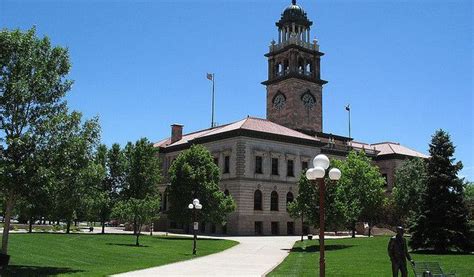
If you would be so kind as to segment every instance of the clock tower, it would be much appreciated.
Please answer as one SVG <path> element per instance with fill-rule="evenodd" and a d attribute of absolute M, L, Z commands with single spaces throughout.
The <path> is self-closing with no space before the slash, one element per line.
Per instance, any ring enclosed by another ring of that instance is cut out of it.
<path fill-rule="evenodd" d="M 267 119 L 280 125 L 312 135 L 322 131 L 322 86 L 328 82 L 320 78 L 320 59 L 324 54 L 320 51 L 316 39 L 310 42 L 310 28 L 312 24 L 303 9 L 292 0 L 292 4 L 283 11 L 281 18 L 276 24 L 278 28 L 278 42 L 272 41 L 270 47 L 269 52 L 265 55 L 268 59 L 268 80 L 261 83 L 267 86 Z"/>

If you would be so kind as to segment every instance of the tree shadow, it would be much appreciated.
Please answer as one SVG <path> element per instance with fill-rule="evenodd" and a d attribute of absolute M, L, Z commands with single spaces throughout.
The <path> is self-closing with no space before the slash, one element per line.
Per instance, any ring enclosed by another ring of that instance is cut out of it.
<path fill-rule="evenodd" d="M 310 245 L 312 246 L 302 247 L 295 247 L 290 250 L 290 252 L 319 252 L 319 245 Z M 353 245 L 326 245 L 325 247 L 325 251 L 331 251 L 340 250 L 348 248 L 353 247 Z M 289 250 L 287 249 L 282 249 L 285 250 Z"/>
<path fill-rule="evenodd" d="M 137 246 L 136 244 L 132 244 L 120 243 L 106 243 L 106 245 L 122 246 L 129 247 L 150 247 L 146 245 L 141 245 Z"/>
<path fill-rule="evenodd" d="M 433 250 L 425 249 L 423 250 L 419 250 L 411 251 L 411 253 L 415 254 L 434 255 L 473 255 L 473 253 L 467 252 L 454 251 L 442 252 L 437 251 Z"/>
<path fill-rule="evenodd" d="M 170 236 L 159 236 L 155 237 L 152 238 L 154 238 L 162 240 L 193 240 L 193 237 L 188 237 Z M 201 241 L 221 241 L 221 239 L 203 238 L 199 238 L 198 236 L 198 240 Z"/>
<path fill-rule="evenodd" d="M 5 268 L 0 270 L 0 276 L 5 277 L 15 276 L 34 277 L 52 276 L 62 274 L 69 274 L 81 272 L 85 272 L 82 270 L 77 270 L 69 268 L 53 267 L 32 266 L 16 265 L 10 265 Z"/>

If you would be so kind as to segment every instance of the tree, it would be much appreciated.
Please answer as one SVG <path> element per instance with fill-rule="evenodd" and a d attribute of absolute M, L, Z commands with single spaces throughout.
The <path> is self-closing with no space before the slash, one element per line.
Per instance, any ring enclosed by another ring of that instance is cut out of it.
<path fill-rule="evenodd" d="M 315 225 L 318 221 L 319 215 L 316 217 L 318 202 L 316 187 L 310 183 L 310 182 L 306 177 L 304 171 L 300 176 L 298 182 L 298 194 L 296 198 L 293 202 L 288 205 L 288 211 L 290 216 L 295 219 L 300 218 L 303 226 L 305 217 L 310 224 Z M 303 241 L 303 231 L 301 234 L 301 241 Z"/>
<path fill-rule="evenodd" d="M 2 253 L 7 255 L 10 221 L 14 205 L 21 193 L 28 190 L 29 176 L 26 167 L 35 150 L 38 140 L 43 134 L 39 127 L 42 123 L 62 110 L 66 104 L 63 99 L 66 93 L 70 90 L 72 82 L 65 78 L 70 69 L 69 55 L 66 49 L 59 47 L 52 47 L 47 36 L 41 39 L 36 36 L 35 29 L 33 28 L 25 32 L 18 30 L 11 31 L 5 30 L 0 31 L 0 141 L 2 145 L 2 161 L 4 172 L 1 177 L 0 183 L 6 199 L 5 216 L 5 224 L 3 229 L 2 246 Z"/>
<path fill-rule="evenodd" d="M 132 198 L 118 202 L 116 206 L 114 207 L 113 212 L 114 217 L 116 217 L 126 221 L 133 221 L 136 227 L 135 235 L 136 237 L 136 246 L 139 246 L 139 238 L 143 224 L 149 223 L 151 229 L 151 222 L 155 219 L 157 219 L 160 211 L 160 203 L 159 198 L 151 195 L 141 199 Z"/>
<path fill-rule="evenodd" d="M 345 160 L 333 160 L 333 165 L 341 170 L 342 174 L 341 178 L 338 182 L 335 203 L 341 210 L 346 222 L 348 223 L 352 231 L 352 237 L 355 237 L 355 224 L 360 221 L 369 222 L 369 236 L 371 229 L 377 220 L 378 216 L 378 211 L 383 206 L 384 194 L 383 189 L 384 181 L 377 167 L 372 164 L 370 158 L 367 157 L 364 152 L 359 152 L 351 151 Z"/>
<path fill-rule="evenodd" d="M 86 207 L 85 201 L 90 193 L 93 193 L 95 186 L 103 180 L 105 172 L 103 167 L 99 164 L 94 162 L 94 152 L 98 145 L 100 129 L 97 117 L 91 120 L 87 120 L 82 124 L 81 120 L 82 116 L 79 112 L 73 112 L 70 114 L 61 114 L 55 117 L 51 122 L 48 128 L 51 129 L 48 147 L 50 166 L 54 171 L 55 195 L 55 199 L 58 216 L 66 220 L 67 227 L 65 232 L 69 233 L 72 222 L 77 220 L 78 213 Z"/>
<path fill-rule="evenodd" d="M 395 181 L 392 195 L 395 206 L 397 219 L 397 224 L 405 224 L 409 215 L 416 211 L 421 205 L 422 200 L 421 196 L 426 192 L 426 165 L 424 160 L 420 158 L 413 158 L 405 161 L 401 167 L 396 170 L 395 177 Z"/>
<path fill-rule="evenodd" d="M 125 167 L 124 184 L 123 188 L 121 192 L 122 202 L 117 206 L 127 208 L 127 211 L 133 213 L 125 217 L 133 220 L 134 234 L 138 236 L 141 230 L 141 224 L 144 222 L 142 218 L 149 218 L 142 214 L 142 208 L 153 205 L 144 200 L 151 198 L 158 198 L 158 193 L 157 186 L 161 179 L 160 169 L 161 170 L 156 148 L 146 138 L 142 138 L 134 144 L 130 143 L 125 147 L 124 162 Z M 120 173 L 116 171 L 114 173 Z M 125 218 L 123 215 L 121 218 Z"/>
<path fill-rule="evenodd" d="M 433 136 L 429 147 L 430 157 L 427 164 L 427 184 L 426 193 L 423 194 L 421 207 L 410 227 L 412 236 L 409 242 L 412 249 L 432 249 L 436 252 L 446 252 L 452 250 L 457 250 L 468 251 L 472 245 L 470 238 L 468 222 L 469 212 L 464 200 L 464 181 L 456 176 L 462 168 L 462 164 L 459 160 L 457 163 L 453 157 L 455 151 L 455 147 L 451 141 L 449 134 L 442 130 L 437 130 Z"/>
<path fill-rule="evenodd" d="M 468 207 L 470 215 L 469 219 L 471 222 L 474 218 L 474 183 L 472 182 L 467 182 L 465 185 L 465 194 L 466 204 Z"/>
<path fill-rule="evenodd" d="M 189 203 L 195 198 L 199 199 L 203 207 L 199 214 L 202 221 L 217 223 L 224 223 L 227 215 L 235 209 L 235 204 L 231 196 L 226 196 L 223 192 L 219 190 L 219 170 L 208 150 L 200 145 L 193 145 L 188 149 L 179 154 L 171 166 L 169 171 L 171 184 L 169 188 L 169 199 L 170 203 L 169 216 L 178 223 L 187 223 L 191 222 L 192 216 L 192 212 L 187 208 Z"/>

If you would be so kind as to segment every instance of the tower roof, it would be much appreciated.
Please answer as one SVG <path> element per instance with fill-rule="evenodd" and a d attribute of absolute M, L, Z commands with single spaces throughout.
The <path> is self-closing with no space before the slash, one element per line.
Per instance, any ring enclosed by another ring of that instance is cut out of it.
<path fill-rule="evenodd" d="M 279 27 L 293 23 L 300 25 L 302 25 L 308 27 L 312 25 L 312 23 L 307 17 L 306 13 L 302 8 L 302 7 L 297 4 L 296 5 L 296 0 L 292 0 L 292 2 L 283 12 L 281 18 L 276 24 Z"/>

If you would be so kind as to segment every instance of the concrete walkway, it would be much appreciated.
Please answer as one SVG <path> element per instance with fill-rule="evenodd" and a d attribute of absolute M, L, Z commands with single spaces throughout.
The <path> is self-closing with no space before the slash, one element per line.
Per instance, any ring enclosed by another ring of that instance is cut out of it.
<path fill-rule="evenodd" d="M 269 272 L 281 262 L 288 254 L 294 243 L 300 237 L 296 236 L 277 236 L 273 237 L 263 236 L 259 237 L 232 237 L 222 238 L 238 241 L 239 245 L 233 247 L 222 252 L 194 259 L 152 268 L 114 275 L 116 277 L 148 276 L 248 276 L 261 276 Z"/>

